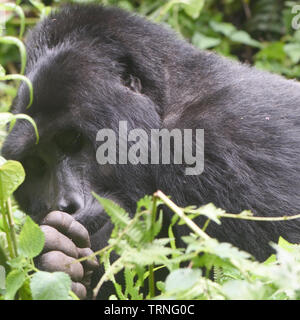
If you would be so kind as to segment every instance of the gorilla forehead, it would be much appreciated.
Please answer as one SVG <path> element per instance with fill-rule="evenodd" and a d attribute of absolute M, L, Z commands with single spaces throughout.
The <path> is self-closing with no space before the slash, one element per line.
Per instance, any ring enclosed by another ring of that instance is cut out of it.
<path fill-rule="evenodd" d="M 88 105 L 89 96 L 95 98 L 96 95 L 104 97 L 108 94 L 108 89 L 113 87 L 114 83 L 120 82 L 119 75 L 122 71 L 122 65 L 118 65 L 107 52 L 103 46 L 97 49 L 89 47 L 89 54 L 85 54 L 86 46 L 82 44 L 83 51 L 76 45 L 67 44 L 48 50 L 43 57 L 39 57 L 35 63 L 31 68 L 27 68 L 26 76 L 32 81 L 34 97 L 33 105 L 26 111 L 29 99 L 29 91 L 27 86 L 24 82 L 20 87 L 17 98 L 13 107 L 13 112 L 20 113 L 25 112 L 32 116 L 40 113 L 47 114 L 59 113 L 64 109 L 68 107 L 74 109 L 74 101 L 78 102 L 85 99 Z M 81 89 L 86 87 L 86 91 Z"/>

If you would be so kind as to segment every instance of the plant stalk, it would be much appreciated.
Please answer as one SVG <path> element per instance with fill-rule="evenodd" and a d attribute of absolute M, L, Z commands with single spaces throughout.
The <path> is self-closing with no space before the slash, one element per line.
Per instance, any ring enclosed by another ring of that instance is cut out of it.
<path fill-rule="evenodd" d="M 12 199 L 8 198 L 6 203 L 7 207 L 7 214 L 9 226 L 10 233 L 13 247 L 14 251 L 14 257 L 17 257 L 18 255 L 17 243 L 17 239 L 16 235 L 15 226 L 13 218 L 11 202 L 11 200 Z"/>
<path fill-rule="evenodd" d="M 183 220 L 185 221 L 185 222 L 190 228 L 192 230 L 200 237 L 206 240 L 210 239 L 210 237 L 202 230 L 190 219 L 184 214 L 184 211 L 168 198 L 164 193 L 159 190 L 154 194 L 154 195 L 159 198 L 174 212 Z"/>
<path fill-rule="evenodd" d="M 153 298 L 155 295 L 155 287 L 154 270 L 154 266 L 152 263 L 149 267 L 149 275 L 148 279 L 149 289 L 149 294 L 150 298 Z M 154 239 L 154 225 L 156 220 L 157 210 L 157 197 L 154 193 L 153 200 L 153 204 L 151 216 L 151 243 Z"/>
<path fill-rule="evenodd" d="M 11 237 L 9 226 L 7 220 L 7 216 L 5 208 L 3 201 L 1 201 L 1 204 L 0 204 L 2 216 L 4 230 L 6 235 L 7 243 L 10 256 L 10 258 L 14 258 L 14 251 L 12 242 Z"/>

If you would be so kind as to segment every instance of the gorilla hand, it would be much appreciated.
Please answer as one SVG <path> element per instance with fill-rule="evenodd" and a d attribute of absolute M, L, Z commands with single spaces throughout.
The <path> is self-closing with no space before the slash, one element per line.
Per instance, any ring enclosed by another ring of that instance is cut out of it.
<path fill-rule="evenodd" d="M 81 299 L 86 298 L 87 292 L 86 288 L 90 284 L 92 272 L 99 266 L 96 258 L 87 260 L 81 263 L 75 261 L 80 258 L 92 254 L 93 252 L 90 248 L 90 240 L 88 232 L 83 225 L 78 222 L 70 215 L 66 213 L 58 211 L 53 211 L 44 218 L 40 226 L 45 235 L 45 244 L 42 254 L 37 259 L 37 265 L 40 269 L 51 272 L 58 271 L 63 271 L 70 275 L 72 282 L 72 291 Z"/>

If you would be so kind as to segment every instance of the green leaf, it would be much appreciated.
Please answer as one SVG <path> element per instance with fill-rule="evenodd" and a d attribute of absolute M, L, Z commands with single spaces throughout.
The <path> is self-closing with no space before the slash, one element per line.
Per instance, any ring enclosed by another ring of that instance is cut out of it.
<path fill-rule="evenodd" d="M 280 236 L 278 242 L 278 246 L 283 249 L 291 253 L 292 252 L 294 252 L 294 249 L 298 246 L 297 244 L 293 244 L 289 242 Z"/>
<path fill-rule="evenodd" d="M 233 41 L 251 46 L 260 48 L 262 47 L 261 43 L 251 38 L 249 34 L 246 32 L 241 30 L 237 30 L 235 26 L 230 23 L 226 23 L 222 22 L 222 23 L 214 21 L 210 21 L 210 25 L 213 30 L 218 33 L 221 33 Z"/>
<path fill-rule="evenodd" d="M 223 287 L 223 291 L 224 293 L 227 297 L 228 298 L 232 300 L 261 300 L 265 298 L 267 287 L 264 286 L 262 282 L 258 281 L 251 283 L 241 280 L 233 280 L 226 282 Z"/>
<path fill-rule="evenodd" d="M 249 253 L 242 251 L 235 247 L 231 244 L 225 242 L 217 244 L 217 242 L 208 240 L 212 246 L 209 246 L 210 249 L 209 252 L 214 254 L 218 256 L 223 259 L 227 259 L 232 260 L 242 261 L 250 258 L 251 256 Z"/>
<path fill-rule="evenodd" d="M 163 212 L 164 211 L 160 210 L 159 215 L 157 220 L 153 225 L 153 237 L 156 237 L 158 235 L 162 228 L 163 222 Z"/>
<path fill-rule="evenodd" d="M 129 215 L 124 209 L 120 207 L 115 203 L 112 200 L 100 197 L 93 192 L 94 197 L 98 200 L 103 207 L 106 212 L 110 217 L 113 224 L 117 227 L 121 229 L 121 230 L 125 228 L 130 224 L 131 224 L 129 228 L 127 229 L 126 236 L 130 238 L 131 242 L 135 243 L 137 245 L 141 243 L 145 235 L 143 228 L 143 224 L 139 221 L 134 224 L 132 224 L 132 219 L 130 219 Z"/>
<path fill-rule="evenodd" d="M 25 277 L 25 272 L 24 274 L 23 270 L 15 270 L 17 269 L 13 270 L 7 275 L 6 282 L 6 288 L 5 299 L 9 300 L 13 300 L 17 291 L 18 291 L 24 282 L 26 278 Z"/>
<path fill-rule="evenodd" d="M 6 72 L 2 65 L 0 63 L 0 77 L 4 77 L 6 73 Z"/>
<path fill-rule="evenodd" d="M 275 263 L 277 260 L 276 255 L 274 254 L 270 255 L 272 256 L 268 256 L 270 257 L 266 259 L 263 263 L 266 265 Z"/>
<path fill-rule="evenodd" d="M 22 286 L 21 287 L 18 292 L 21 300 L 32 300 L 32 296 L 30 286 L 30 279 L 26 279 Z"/>
<path fill-rule="evenodd" d="M 45 7 L 45 5 L 40 1 L 34 0 L 30 0 L 30 3 L 40 11 L 43 11 Z"/>
<path fill-rule="evenodd" d="M 60 272 L 56 272 L 52 273 L 39 271 L 39 272 L 35 273 L 32 278 L 30 284 L 33 300 L 65 300 L 69 299 L 69 292 L 71 289 L 71 281 L 70 277 L 66 273 Z"/>
<path fill-rule="evenodd" d="M 221 209 L 216 207 L 214 204 L 210 203 L 209 204 L 202 206 L 197 209 L 192 209 L 186 208 L 183 210 L 187 213 L 191 213 L 191 215 L 187 216 L 191 219 L 193 219 L 196 217 L 200 215 L 206 216 L 209 219 L 220 225 L 221 223 L 219 216 L 224 213 L 225 213 L 225 211 Z M 179 225 L 183 224 L 182 220 L 179 224 Z"/>
<path fill-rule="evenodd" d="M 29 258 L 33 258 L 37 256 L 42 250 L 44 246 L 45 238 L 43 233 L 37 224 L 33 222 L 33 220 L 28 216 L 27 216 L 19 237 L 19 250 L 22 255 Z"/>
<path fill-rule="evenodd" d="M 249 210 L 243 210 L 242 212 L 238 214 L 238 216 L 243 217 L 252 217 L 255 215 Z"/>
<path fill-rule="evenodd" d="M 137 202 L 137 212 L 141 212 L 143 210 L 151 210 L 152 208 L 153 201 L 153 197 L 148 195 L 146 195 Z"/>
<path fill-rule="evenodd" d="M 122 254 L 122 259 L 127 262 L 132 263 L 136 265 L 138 264 L 141 266 L 147 266 L 153 264 L 158 265 L 163 264 L 167 265 L 171 262 L 167 258 L 173 254 L 180 254 L 180 249 L 173 249 L 166 246 L 171 241 L 168 239 L 162 238 L 160 239 L 156 239 L 151 243 L 146 243 L 142 249 L 136 249 L 128 246 L 124 248 L 124 252 Z"/>
<path fill-rule="evenodd" d="M 255 56 L 256 61 L 261 60 L 275 60 L 279 61 L 283 63 L 286 58 L 286 54 L 284 51 L 284 45 L 283 43 L 278 41 L 278 42 L 271 43 L 269 44 L 264 48 L 259 51 Z"/>
<path fill-rule="evenodd" d="M 4 113 L 0 113 L 0 126 L 3 126 L 10 122 L 10 125 L 9 130 L 10 132 L 13 128 L 15 124 L 17 119 L 23 119 L 29 121 L 32 125 L 35 131 L 36 136 L 37 138 L 36 142 L 37 144 L 39 140 L 39 136 L 37 127 L 35 121 L 29 116 L 25 114 L 17 114 L 15 115 L 11 113 L 7 112 L 2 112 Z M 30 105 L 32 102 L 32 97 L 30 100 Z M 9 76 L 5 77 L 8 78 L 8 77 Z"/>
<path fill-rule="evenodd" d="M 0 78 L 0 80 L 6 80 L 4 81 L 15 80 L 19 80 L 23 81 L 27 84 L 29 91 L 29 102 L 27 106 L 27 110 L 30 107 L 33 101 L 33 87 L 31 81 L 27 77 L 20 74 L 9 74 L 5 76 Z M 16 117 L 15 118 L 19 117 L 22 114 L 18 114 L 14 116 Z M 27 114 L 26 117 L 29 117 Z"/>
<path fill-rule="evenodd" d="M 161 291 L 163 293 L 165 293 L 165 283 L 161 281 L 157 281 L 156 284 L 157 289 Z"/>
<path fill-rule="evenodd" d="M 254 47 L 262 48 L 260 47 L 262 47 L 261 43 L 251 38 L 249 34 L 247 32 L 243 31 L 239 30 L 241 31 L 237 31 L 230 35 L 230 39 L 235 42 L 241 43 L 247 45 Z"/>
<path fill-rule="evenodd" d="M 12 113 L 6 112 L 2 112 L 4 113 L 0 113 L 0 126 L 4 126 L 5 125 L 11 121 L 13 120 L 14 116 Z"/>
<path fill-rule="evenodd" d="M 200 15 L 205 3 L 205 0 L 187 0 L 182 4 L 184 10 L 187 15 L 194 19 L 197 19 Z"/>
<path fill-rule="evenodd" d="M 0 166 L 0 199 L 3 201 L 7 201 L 7 200 L 25 179 L 25 172 L 21 164 L 22 163 L 16 162 L 18 161 L 9 160 Z"/>
<path fill-rule="evenodd" d="M 294 34 L 293 37 L 296 42 L 300 42 L 300 29 L 297 30 L 297 32 L 296 30 Z"/>
<path fill-rule="evenodd" d="M 134 11 L 134 9 L 135 9 L 133 4 L 129 1 L 119 1 L 118 5 L 119 7 L 128 11 Z"/>
<path fill-rule="evenodd" d="M 25 16 L 23 11 L 21 7 L 13 3 L 2 3 L 4 4 L 0 4 L 0 11 L 1 9 L 1 8 L 5 10 L 15 11 L 19 16 L 20 18 L 20 27 L 19 38 L 22 38 L 25 28 Z"/>
<path fill-rule="evenodd" d="M 295 64 L 299 62 L 300 62 L 300 43 L 290 43 L 285 45 L 284 48 L 285 53 L 289 56 L 293 63 Z"/>
<path fill-rule="evenodd" d="M 175 224 L 179 219 L 179 216 L 174 214 L 169 225 L 168 230 L 168 234 L 170 241 L 170 245 L 173 250 L 177 249 L 176 244 L 175 236 L 173 230 L 173 228 Z M 178 254 L 173 254 L 172 257 L 173 259 L 180 255 Z M 179 263 L 174 267 L 179 268 Z"/>
<path fill-rule="evenodd" d="M 20 269 L 24 267 L 27 263 L 26 259 L 22 256 L 20 256 L 20 255 L 12 259 L 9 259 L 8 264 L 11 268 L 12 269 Z"/>
<path fill-rule="evenodd" d="M 201 276 L 202 274 L 200 269 L 181 268 L 174 271 L 169 274 L 166 280 L 165 285 L 165 290 L 168 291 L 173 291 L 186 290 L 192 287 L 198 280 Z"/>
<path fill-rule="evenodd" d="M 293 70 L 290 66 L 289 68 L 284 66 L 282 63 L 274 60 L 268 61 L 270 60 L 265 60 L 263 61 L 256 61 L 255 66 L 257 68 L 263 70 L 267 70 L 273 73 L 284 74 L 288 76 L 289 77 L 297 77 L 300 72 L 300 68 L 299 67 L 298 73 L 297 70 L 298 69 Z M 295 72 L 296 71 L 297 73 L 295 74 Z"/>
<path fill-rule="evenodd" d="M 3 220 L 0 217 L 0 265 L 5 266 L 3 267 L 7 268 L 7 262 L 9 254 L 8 246 L 7 242 L 7 238 L 5 232 L 2 232 L 1 229 L 3 229 L 2 222 L 3 224 Z"/>
<path fill-rule="evenodd" d="M 189 253 L 194 251 L 205 252 L 209 254 L 217 256 L 223 260 L 229 260 L 232 264 L 237 265 L 247 264 L 247 261 L 252 257 L 249 253 L 242 251 L 232 245 L 232 244 L 224 242 L 220 243 L 215 239 L 212 238 L 204 241 L 200 241 L 196 239 L 194 240 L 190 237 L 183 237 L 183 239 L 188 245 L 186 252 Z"/>
<path fill-rule="evenodd" d="M 223 284 L 227 281 L 232 280 L 239 280 L 244 279 L 244 277 L 242 273 L 237 269 L 231 266 L 224 264 L 224 266 L 220 268 L 222 271 L 222 275 L 219 283 Z"/>
<path fill-rule="evenodd" d="M 198 32 L 197 32 L 193 35 L 192 39 L 192 43 L 197 47 L 203 50 L 214 47 L 220 44 L 221 42 L 221 40 L 217 38 L 208 37 Z"/>
<path fill-rule="evenodd" d="M 218 33 L 221 33 L 227 37 L 231 37 L 229 36 L 234 33 L 237 30 L 233 24 L 229 23 L 222 22 L 210 21 L 210 25 L 213 30 Z"/>
<path fill-rule="evenodd" d="M 4 165 L 3 164 L 7 162 L 7 161 L 4 157 L 0 156 L 0 166 Z M 1 116 L 1 112 L 0 114 Z"/>
<path fill-rule="evenodd" d="M 143 295 L 139 292 L 140 290 L 140 286 L 138 285 L 138 281 L 135 281 L 136 272 L 135 271 L 128 268 L 125 268 L 124 272 L 125 284 L 125 294 L 128 298 L 128 299 L 135 300 L 141 300 L 143 299 Z M 128 297 L 128 293 L 131 296 L 129 297 Z"/>
<path fill-rule="evenodd" d="M 106 212 L 111 218 L 113 223 L 117 225 L 122 228 L 126 227 L 131 221 L 128 214 L 124 209 L 120 207 L 115 203 L 112 200 L 100 197 L 96 194 L 93 192 L 94 197 L 96 198 L 103 207 Z"/>
<path fill-rule="evenodd" d="M 16 119 L 24 119 L 30 122 L 32 125 L 35 131 L 36 137 L 36 145 L 39 141 L 39 135 L 37 127 L 35 121 L 29 116 L 25 114 L 18 114 L 13 117 Z M 12 130 L 11 126 L 10 129 L 11 130 Z"/>
<path fill-rule="evenodd" d="M 0 43 L 9 44 L 13 44 L 17 46 L 19 50 L 21 58 L 21 69 L 20 73 L 23 75 L 25 70 L 26 60 L 26 51 L 24 43 L 19 39 L 15 37 L 10 36 L 0 37 Z"/>
<path fill-rule="evenodd" d="M 5 276 L 6 274 L 5 269 L 1 264 L 0 267 L 0 289 L 5 289 Z"/>

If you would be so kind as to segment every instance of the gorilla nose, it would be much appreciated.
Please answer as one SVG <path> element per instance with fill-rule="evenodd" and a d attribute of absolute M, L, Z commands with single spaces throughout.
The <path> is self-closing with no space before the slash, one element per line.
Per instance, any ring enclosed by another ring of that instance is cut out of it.
<path fill-rule="evenodd" d="M 57 206 L 56 204 L 57 210 L 65 212 L 69 214 L 73 214 L 75 213 L 81 208 L 80 201 L 74 197 L 73 199 L 60 199 L 57 204 Z"/>

